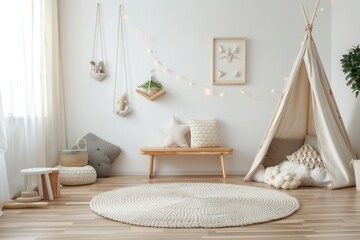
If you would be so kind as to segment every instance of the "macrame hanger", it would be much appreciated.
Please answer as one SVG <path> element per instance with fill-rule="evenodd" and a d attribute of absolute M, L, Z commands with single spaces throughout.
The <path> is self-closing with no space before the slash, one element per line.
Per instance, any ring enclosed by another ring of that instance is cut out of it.
<path fill-rule="evenodd" d="M 125 116 L 129 113 L 128 90 L 128 86 L 127 69 L 125 51 L 124 35 L 123 14 L 122 9 L 122 5 L 119 5 L 118 21 L 117 36 L 116 56 L 115 73 L 114 93 L 113 106 L 113 112 L 121 116 Z M 121 45 L 122 59 L 124 70 L 125 87 L 125 91 L 118 96 L 117 95 L 118 62 L 119 56 L 119 49 L 120 37 L 121 39 Z"/>
<path fill-rule="evenodd" d="M 102 24 L 101 11 L 101 7 L 99 3 L 97 5 L 96 18 L 94 36 L 93 47 L 93 51 L 91 65 L 91 77 L 99 81 L 102 81 L 105 77 L 106 76 L 103 52 L 103 43 Z M 97 65 L 95 58 L 97 37 L 98 28 L 99 30 L 100 45 L 101 59 Z"/>

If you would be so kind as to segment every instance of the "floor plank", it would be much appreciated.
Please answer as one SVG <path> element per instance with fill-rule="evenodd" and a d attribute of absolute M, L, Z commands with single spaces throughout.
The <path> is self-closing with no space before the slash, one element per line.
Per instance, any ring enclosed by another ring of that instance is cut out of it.
<path fill-rule="evenodd" d="M 157 176 L 151 180 L 144 176 L 118 176 L 96 180 L 95 184 L 84 186 L 62 187 L 61 192 L 61 198 L 51 202 L 49 208 L 39 209 L 4 209 L 5 216 L 0 217 L 0 239 L 32 240 L 55 239 L 110 239 L 159 240 L 164 239 L 187 240 L 210 239 L 287 239 L 295 240 L 312 239 L 324 240 L 339 239 L 360 239 L 360 192 L 353 188 L 348 188 L 336 190 L 330 190 L 319 188 L 303 188 L 295 190 L 284 191 L 300 200 L 301 209 L 290 217 L 276 221 L 242 227 L 237 227 L 213 229 L 170 229 L 139 227 L 112 221 L 94 214 L 89 207 L 90 200 L 99 193 L 119 188 L 141 184 L 177 182 L 202 182 L 225 183 L 272 188 L 260 183 L 243 183 L 243 176 L 231 176 L 225 180 L 218 176 Z"/>

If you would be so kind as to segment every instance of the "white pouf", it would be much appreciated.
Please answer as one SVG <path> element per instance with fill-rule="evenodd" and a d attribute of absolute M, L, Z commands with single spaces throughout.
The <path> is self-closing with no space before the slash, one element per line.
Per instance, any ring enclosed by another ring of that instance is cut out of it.
<path fill-rule="evenodd" d="M 60 184 L 65 185 L 82 185 L 91 184 L 95 182 L 97 177 L 95 169 L 93 167 L 89 165 L 82 167 L 67 167 L 59 165 L 55 168 L 59 168 L 59 178 Z"/>

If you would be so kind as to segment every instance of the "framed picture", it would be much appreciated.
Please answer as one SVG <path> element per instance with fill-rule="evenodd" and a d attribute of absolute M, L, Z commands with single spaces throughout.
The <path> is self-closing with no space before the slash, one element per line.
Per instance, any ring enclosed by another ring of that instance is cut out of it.
<path fill-rule="evenodd" d="M 213 55 L 212 78 L 212 85 L 234 85 L 245 84 L 246 62 L 246 38 L 213 38 L 212 57 Z"/>

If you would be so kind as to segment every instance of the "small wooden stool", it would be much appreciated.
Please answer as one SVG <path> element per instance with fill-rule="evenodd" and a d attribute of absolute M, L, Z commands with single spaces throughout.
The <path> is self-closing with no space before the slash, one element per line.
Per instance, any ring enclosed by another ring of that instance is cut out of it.
<path fill-rule="evenodd" d="M 42 199 L 44 198 L 41 175 L 44 175 L 48 194 L 49 195 L 49 199 L 52 200 L 54 199 L 50 181 L 49 177 L 49 173 L 53 172 L 53 168 L 47 168 L 43 167 L 45 168 L 32 168 L 22 169 L 20 174 L 24 175 L 24 191 L 27 192 L 32 192 L 32 176 L 36 176 L 37 178 L 38 189 L 41 200 Z"/>
<path fill-rule="evenodd" d="M 49 172 L 49 177 L 51 185 L 53 195 L 54 199 L 58 199 L 60 196 L 60 192 L 59 173 L 59 169 L 57 168 L 53 168 L 53 170 L 50 174 Z M 41 178 L 42 179 L 43 193 L 44 197 L 42 198 L 45 200 L 49 200 L 49 196 L 46 185 L 45 175 L 42 175 Z"/>

